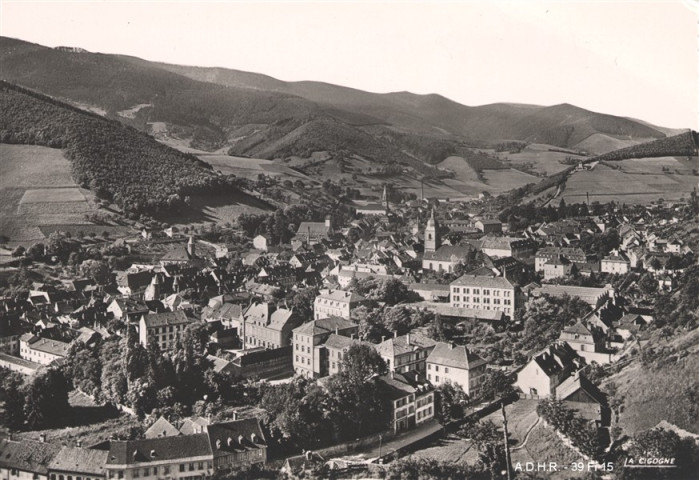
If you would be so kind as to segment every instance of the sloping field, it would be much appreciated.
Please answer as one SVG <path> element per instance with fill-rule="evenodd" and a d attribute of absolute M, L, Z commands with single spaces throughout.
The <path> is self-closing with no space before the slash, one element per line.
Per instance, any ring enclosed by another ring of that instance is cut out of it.
<path fill-rule="evenodd" d="M 654 140 L 653 138 L 641 139 L 631 139 L 627 138 L 623 139 L 614 137 L 606 134 L 597 133 L 592 135 L 575 145 L 575 149 L 586 151 L 592 154 L 600 154 L 639 144 Z"/>
<path fill-rule="evenodd" d="M 483 175 L 489 185 L 497 192 L 501 192 L 520 187 L 529 183 L 538 183 L 541 178 L 513 169 L 501 169 L 499 170 L 484 170 Z"/>
<path fill-rule="evenodd" d="M 0 234 L 9 238 L 10 242 L 29 243 L 46 238 L 40 227 L 45 226 L 47 230 L 58 230 L 49 226 L 64 224 L 89 224 L 84 218 L 84 214 L 96 209 L 89 192 L 79 189 L 71 177 L 69 161 L 63 156 L 61 150 L 31 145 L 14 145 L 0 144 Z"/>
<path fill-rule="evenodd" d="M 232 174 L 244 178 L 256 180 L 259 174 L 275 177 L 291 177 L 293 179 L 311 180 L 306 176 L 284 165 L 281 165 L 271 160 L 240 157 L 216 154 L 198 154 L 198 158 L 210 164 L 214 169 L 226 174 Z"/>
<path fill-rule="evenodd" d="M 568 203 L 578 203 L 586 201 L 586 194 L 589 193 L 590 200 L 602 203 L 611 201 L 627 203 L 647 203 L 661 198 L 675 200 L 688 195 L 699 180 L 699 178 L 691 175 L 661 174 L 633 174 L 610 168 L 601 164 L 590 171 L 577 172 L 571 175 L 561 196 Z"/>
<path fill-rule="evenodd" d="M 549 151 L 552 148 L 557 148 L 544 144 L 530 144 L 519 153 L 499 152 L 496 154 L 510 161 L 514 165 L 532 164 L 533 168 L 536 172 L 543 173 L 550 175 L 565 169 L 568 165 L 561 163 L 566 157 L 570 157 L 584 159 L 584 156 L 579 156 L 569 153 Z"/>
<path fill-rule="evenodd" d="M 692 170 L 699 170 L 699 157 L 658 157 L 654 158 L 646 158 L 630 159 L 614 162 L 614 165 L 620 166 L 623 171 L 630 173 L 645 173 L 662 174 L 664 168 L 672 173 L 680 172 L 682 174 L 692 174 Z"/>

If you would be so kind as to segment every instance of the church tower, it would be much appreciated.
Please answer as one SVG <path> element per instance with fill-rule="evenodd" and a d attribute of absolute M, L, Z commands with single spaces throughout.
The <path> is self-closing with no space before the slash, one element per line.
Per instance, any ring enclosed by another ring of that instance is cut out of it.
<path fill-rule="evenodd" d="M 424 242 L 424 252 L 433 252 L 437 250 L 440 246 L 440 242 L 438 230 L 439 226 L 435 218 L 434 213 L 434 209 L 432 209 L 431 215 L 428 221 L 425 229 Z"/>
<path fill-rule="evenodd" d="M 385 184 L 384 187 L 382 197 L 382 202 L 385 209 L 387 213 L 389 210 L 389 204 L 387 192 L 387 187 Z"/>
<path fill-rule="evenodd" d="M 190 259 L 194 258 L 196 256 L 195 253 L 195 243 L 193 238 L 194 237 L 190 235 L 187 246 L 187 252 Z"/>

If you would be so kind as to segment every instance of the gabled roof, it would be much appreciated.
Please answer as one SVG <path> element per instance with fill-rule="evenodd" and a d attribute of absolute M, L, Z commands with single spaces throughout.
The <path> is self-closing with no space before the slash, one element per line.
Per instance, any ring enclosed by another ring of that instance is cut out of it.
<path fill-rule="evenodd" d="M 340 290 L 329 289 L 327 290 L 321 290 L 317 298 L 316 297 L 316 302 L 325 300 L 330 301 L 336 301 L 353 303 L 358 302 L 365 300 L 362 296 L 357 293 L 348 291 Z"/>
<path fill-rule="evenodd" d="M 153 438 L 171 436 L 176 436 L 180 435 L 179 430 L 161 415 L 144 433 L 145 438 Z"/>
<path fill-rule="evenodd" d="M 505 277 L 495 277 L 481 276 L 466 274 L 457 279 L 449 285 L 474 287 L 508 289 L 514 288 L 513 284 Z"/>
<path fill-rule="evenodd" d="M 341 335 L 337 335 L 333 333 L 328 338 L 324 343 L 324 347 L 331 348 L 337 350 L 342 350 L 351 346 L 356 343 L 362 343 L 357 339 L 355 339 Z"/>
<path fill-rule="evenodd" d="M 264 448 L 266 448 L 266 440 L 261 429 L 259 422 L 256 418 L 248 418 L 229 422 L 215 424 L 207 426 L 208 436 L 210 440 L 210 448 L 215 458 L 229 455 L 233 453 Z"/>
<path fill-rule="evenodd" d="M 147 328 L 184 324 L 192 322 L 183 311 L 179 310 L 174 312 L 168 312 L 152 314 L 147 314 L 142 317 L 145 322 Z"/>
<path fill-rule="evenodd" d="M 55 457 L 62 447 L 56 444 L 23 440 L 24 441 L 0 440 L 0 467 L 9 469 L 13 469 L 45 475 L 48 473 L 48 466 Z"/>
<path fill-rule="evenodd" d="M 556 397 L 560 400 L 565 400 L 577 392 L 581 390 L 592 400 L 601 405 L 606 405 L 606 396 L 586 377 L 581 373 L 576 373 L 563 381 L 556 389 Z"/>
<path fill-rule="evenodd" d="M 50 471 L 59 471 L 88 474 L 93 475 L 105 475 L 105 466 L 109 452 L 103 450 L 68 447 L 64 446 L 49 464 Z"/>
<path fill-rule="evenodd" d="M 458 245 L 454 246 L 448 245 L 443 245 L 433 252 L 428 251 L 423 253 L 423 260 L 442 261 L 457 261 L 466 258 L 469 253 L 474 249 L 470 246 L 464 246 Z"/>
<path fill-rule="evenodd" d="M 106 465 L 133 465 L 144 464 L 166 460 L 174 460 L 195 457 L 212 457 L 212 452 L 208 434 L 201 434 L 123 441 L 111 441 Z"/>
<path fill-rule="evenodd" d="M 332 316 L 323 319 L 313 320 L 298 327 L 292 331 L 296 334 L 310 335 L 312 336 L 329 333 L 339 330 L 343 330 L 358 327 L 357 324 L 341 317 Z"/>
<path fill-rule="evenodd" d="M 397 355 L 400 355 L 433 347 L 438 343 L 426 336 L 416 332 L 387 339 L 374 347 L 380 355 L 393 358 Z"/>
<path fill-rule="evenodd" d="M 464 369 L 469 369 L 477 367 L 486 363 L 482 358 L 470 351 L 464 346 L 456 346 L 452 344 L 442 342 L 438 342 L 428 357 L 426 362 L 450 367 Z"/>

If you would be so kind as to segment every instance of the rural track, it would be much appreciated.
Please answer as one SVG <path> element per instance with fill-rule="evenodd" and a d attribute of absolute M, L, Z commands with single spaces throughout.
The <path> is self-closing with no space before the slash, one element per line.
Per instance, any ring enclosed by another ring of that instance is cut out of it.
<path fill-rule="evenodd" d="M 521 444 L 517 446 L 512 448 L 511 451 L 516 451 L 521 449 L 525 447 L 527 443 L 530 434 L 535 427 L 540 423 L 541 417 L 537 416 L 537 418 L 535 422 L 530 426 L 525 435 L 524 439 Z"/>

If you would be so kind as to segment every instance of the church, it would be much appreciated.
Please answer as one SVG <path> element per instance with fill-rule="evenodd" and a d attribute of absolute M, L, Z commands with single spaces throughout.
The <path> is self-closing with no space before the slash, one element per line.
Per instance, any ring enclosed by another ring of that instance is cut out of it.
<path fill-rule="evenodd" d="M 433 210 L 425 228 L 424 241 L 424 251 L 422 265 L 423 270 L 428 271 L 446 272 L 451 273 L 457 264 L 464 260 L 473 248 L 471 245 L 461 246 L 441 245 L 441 239 L 439 231 L 439 225 L 434 215 L 434 210 Z"/>

